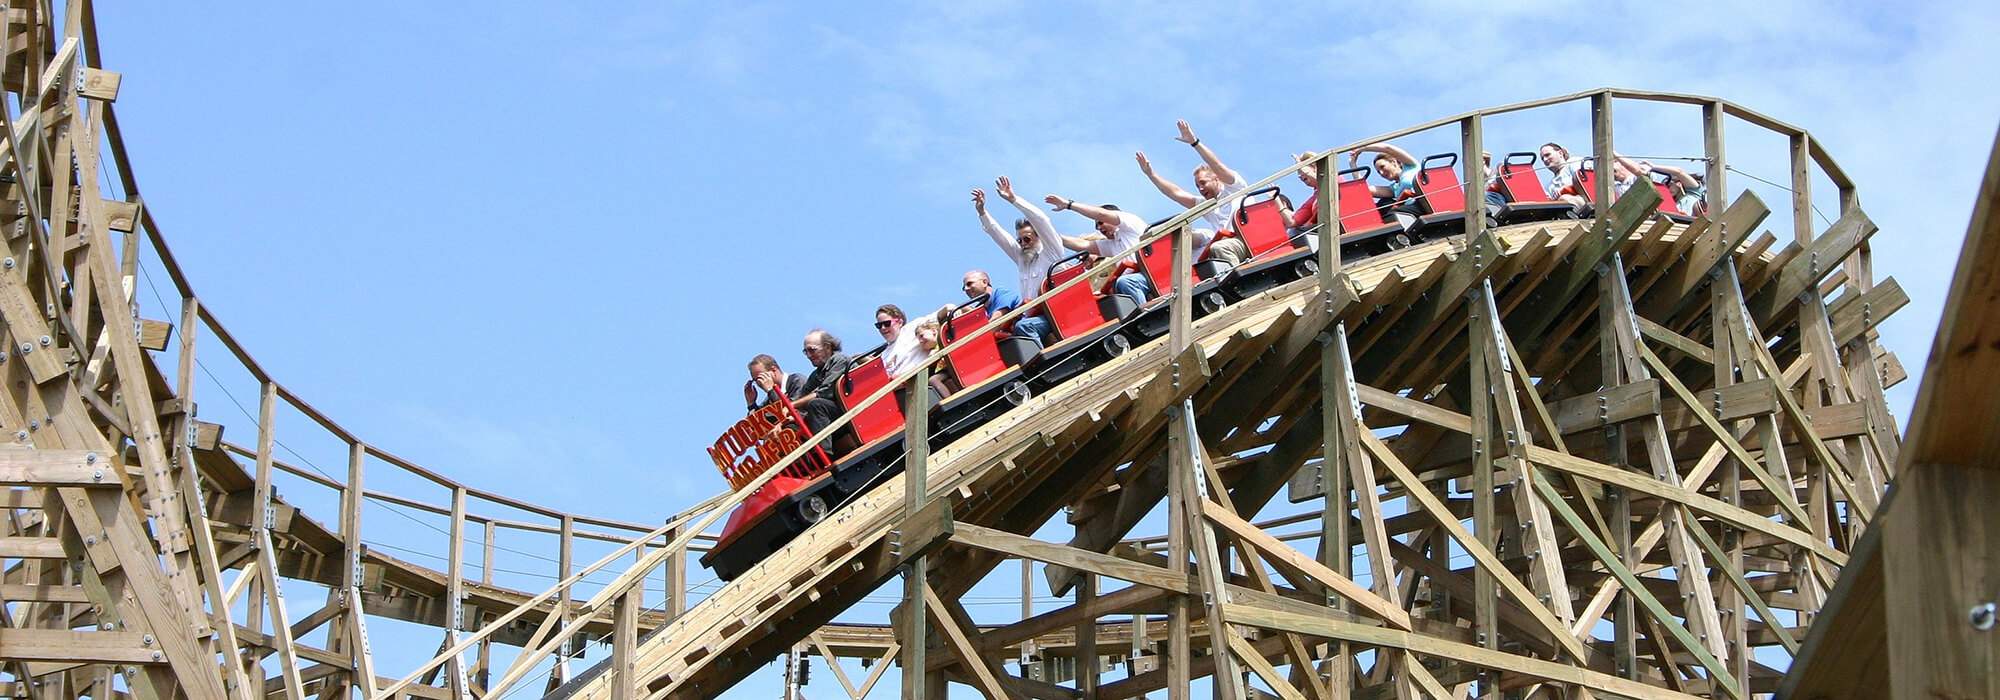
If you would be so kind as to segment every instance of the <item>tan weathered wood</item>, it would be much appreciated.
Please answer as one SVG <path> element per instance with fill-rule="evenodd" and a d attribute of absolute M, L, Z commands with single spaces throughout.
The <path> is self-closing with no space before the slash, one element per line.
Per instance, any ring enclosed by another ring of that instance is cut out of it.
<path fill-rule="evenodd" d="M 1776 387 L 1768 379 L 1730 384 L 1709 392 L 1709 410 L 1718 421 L 1729 421 L 1775 414 L 1779 409 Z"/>
<path fill-rule="evenodd" d="M 1309 615 L 1291 610 L 1278 610 L 1251 603 L 1231 607 L 1232 622 L 1276 629 L 1287 629 L 1311 635 L 1393 647 L 1493 668 L 1506 668 L 1513 672 L 1551 681 L 1592 686 L 1632 698 L 1666 700 L 1687 700 L 1690 696 L 1570 665 L 1525 657 L 1457 642 L 1340 620 L 1330 615 Z"/>
<path fill-rule="evenodd" d="M 1995 141 L 1914 409 L 1908 439 L 1902 444 L 1896 499 L 1884 509 L 1883 582 L 1892 698 L 2000 696 L 2000 643 L 1993 581 L 2000 566 L 1991 555 L 1999 546 L 2000 512 L 1990 507 L 2000 488 L 2000 415 L 1994 401 L 2000 378 L 2000 328 L 1992 321 L 2000 310 L 2000 138 Z"/>
<path fill-rule="evenodd" d="M 135 231 L 139 220 L 139 208 L 143 205 L 139 202 L 130 202 L 111 200 L 101 200 L 100 205 L 106 226 L 112 231 L 131 233 Z"/>
<path fill-rule="evenodd" d="M 112 664 L 155 664 L 164 663 L 156 646 L 143 642 L 145 635 L 135 632 L 100 631 L 84 631 L 11 628 L 0 634 L 0 658 L 24 661 L 49 661 Z"/>
<path fill-rule="evenodd" d="M 1262 654 L 1241 637 L 1231 634 L 1226 637 L 1230 651 L 1235 657 L 1243 662 L 1281 697 L 1287 700 L 1305 700 L 1305 695 L 1291 685 Z"/>
<path fill-rule="evenodd" d="M 1565 435 L 1659 415 L 1660 409 L 1658 381 L 1646 379 L 1558 401 L 1548 406 L 1561 433 Z"/>
<path fill-rule="evenodd" d="M 1588 526 L 1547 482 L 1542 480 L 1532 480 L 1528 482 L 1554 513 L 1561 516 L 1598 559 L 1599 563 L 1623 581 L 1626 588 L 1651 615 L 1656 623 L 1667 629 L 1688 652 L 1693 654 L 1726 694 L 1739 700 L 1747 696 L 1744 688 L 1693 634 L 1680 625 L 1660 601 L 1649 593 L 1636 577 L 1604 543 L 1591 533 Z"/>
<path fill-rule="evenodd" d="M 88 593 L 80 587 L 48 584 L 10 584 L 0 584 L 0 600 L 30 602 L 81 603 L 89 603 Z"/>
<path fill-rule="evenodd" d="M 60 540 L 48 537 L 29 537 L 9 536 L 0 538 L 0 559 L 65 559 L 66 555 Z"/>
<path fill-rule="evenodd" d="M 110 461 L 89 450 L 32 450 L 12 448 L 0 448 L 0 486 L 55 486 L 118 487 L 121 481 Z"/>
<path fill-rule="evenodd" d="M 78 89 L 83 97 L 107 102 L 114 101 L 117 97 L 123 76 L 119 73 L 95 68 L 86 67 L 81 69 L 82 79 Z"/>
<path fill-rule="evenodd" d="M 1231 511 L 1216 504 L 1204 504 L 1204 515 L 1278 566 L 1298 571 L 1360 606 L 1362 610 L 1396 628 L 1407 630 L 1412 629 L 1411 616 L 1394 603 L 1283 543 L 1237 516 Z"/>
<path fill-rule="evenodd" d="M 1060 564 L 1075 569 L 1155 588 L 1186 594 L 1198 593 L 1199 585 L 1190 574 L 1132 562 L 1118 557 L 1091 552 L 965 523 L 957 523 L 951 537 L 953 542 L 1021 558 L 1052 564 Z"/>
<path fill-rule="evenodd" d="M 145 319 L 140 319 L 137 341 L 142 349 L 154 351 L 165 351 L 174 326 L 170 323 Z"/>
<path fill-rule="evenodd" d="M 941 497 L 920 508 L 904 520 L 902 527 L 895 531 L 894 545 L 898 564 L 902 564 L 924 556 L 943 546 L 952 536 L 954 532 L 950 501 Z"/>
<path fill-rule="evenodd" d="M 1489 548 L 1464 527 L 1445 505 L 1426 489 L 1414 488 L 1407 491 L 1423 510 L 1438 520 L 1438 525 L 1472 555 L 1479 565 L 1490 571 L 1497 585 L 1513 597 L 1540 622 L 1575 659 L 1588 659 L 1592 656 L 1566 629 L 1547 607 L 1541 605 L 1537 596 L 1505 567 Z M 1371 433 L 1362 432 L 1362 440 L 1375 459 L 1405 484 L 1418 484 L 1422 481 Z"/>
<path fill-rule="evenodd" d="M 929 609 L 937 621 L 937 629 L 943 632 L 947 644 L 960 659 L 961 665 L 972 673 L 982 693 L 991 700 L 1003 700 L 1010 695 L 1000 683 L 999 678 L 1005 675 L 996 665 L 983 656 L 972 642 L 957 616 L 937 595 L 935 590 L 925 587 L 922 592 L 924 606 Z M 906 667 L 904 673 L 910 676 L 910 670 Z"/>

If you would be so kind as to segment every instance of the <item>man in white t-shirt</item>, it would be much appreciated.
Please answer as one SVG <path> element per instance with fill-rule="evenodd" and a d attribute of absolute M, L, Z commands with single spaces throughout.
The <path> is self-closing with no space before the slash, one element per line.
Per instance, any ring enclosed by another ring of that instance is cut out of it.
<path fill-rule="evenodd" d="M 1147 226 L 1145 219 L 1110 204 L 1098 205 L 1085 204 L 1054 194 L 1049 194 L 1044 199 L 1059 211 L 1071 210 L 1094 221 L 1097 233 L 1103 238 L 1092 240 L 1059 234 L 1055 235 L 1064 247 L 1074 251 L 1090 251 L 1107 258 L 1113 258 L 1126 254 L 1140 241 Z M 1114 282 L 1115 292 L 1127 295 L 1136 303 L 1143 303 L 1152 296 L 1152 287 L 1141 272 L 1134 270 L 1119 276 Z"/>
<path fill-rule="evenodd" d="M 1180 134 L 1176 139 L 1193 147 L 1206 163 L 1195 168 L 1193 173 L 1198 197 L 1156 173 L 1143 151 L 1134 154 L 1142 171 L 1161 193 L 1184 207 L 1192 207 L 1206 200 L 1228 198 L 1247 189 L 1247 183 L 1237 172 L 1223 164 L 1217 155 L 1194 135 L 1187 121 L 1181 119 L 1178 123 Z M 1198 255 L 1207 250 L 1204 259 L 1221 261 L 1235 266 L 1249 256 L 1247 246 L 1240 238 L 1232 237 L 1215 240 L 1216 233 L 1233 230 L 1233 218 L 1240 205 L 1240 199 L 1216 207 L 1202 217 L 1207 226 L 1193 228 L 1193 248 Z"/>
<path fill-rule="evenodd" d="M 1067 255 L 1046 213 L 1015 194 L 1008 177 L 1002 176 L 996 179 L 996 192 L 1020 211 L 1023 218 L 1017 219 L 1011 237 L 986 210 L 986 194 L 980 189 L 972 189 L 972 198 L 984 230 L 1018 267 L 1018 291 L 1024 302 L 1040 295 L 1050 267 Z M 1047 319 L 1030 313 L 1019 317 L 1014 324 L 1014 333 L 1047 342 L 1050 329 Z"/>

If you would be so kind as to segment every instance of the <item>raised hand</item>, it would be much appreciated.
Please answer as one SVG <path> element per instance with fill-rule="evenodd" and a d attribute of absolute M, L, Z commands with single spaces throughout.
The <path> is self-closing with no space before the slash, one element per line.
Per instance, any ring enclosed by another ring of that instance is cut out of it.
<path fill-rule="evenodd" d="M 1183 143 L 1194 144 L 1200 140 L 1193 134 L 1189 123 L 1185 120 L 1178 120 L 1177 123 L 1180 135 L 1175 139 Z"/>
<path fill-rule="evenodd" d="M 1153 173 L 1153 169 L 1146 155 L 1141 151 L 1135 153 L 1135 158 L 1141 170 L 1145 173 L 1149 175 Z"/>
<path fill-rule="evenodd" d="M 1011 183 L 1008 177 L 1003 175 L 996 178 L 996 192 L 1003 198 L 1013 202 L 1016 198 Z"/>
<path fill-rule="evenodd" d="M 971 191 L 971 198 L 977 211 L 984 213 L 986 201 L 984 190 L 976 188 Z"/>
<path fill-rule="evenodd" d="M 1049 194 L 1045 196 L 1044 201 L 1054 207 L 1057 211 L 1061 211 L 1067 208 L 1068 200 L 1054 194 Z"/>

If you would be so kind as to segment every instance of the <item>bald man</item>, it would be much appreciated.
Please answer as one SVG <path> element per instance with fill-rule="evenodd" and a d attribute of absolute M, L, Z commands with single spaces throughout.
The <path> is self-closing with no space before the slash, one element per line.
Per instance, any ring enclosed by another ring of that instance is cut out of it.
<path fill-rule="evenodd" d="M 988 274 L 980 270 L 966 272 L 962 284 L 962 289 L 968 298 L 975 298 L 986 294 L 985 310 L 990 318 L 996 318 L 1016 308 L 1022 303 L 1022 298 L 1015 291 L 993 285 Z M 1013 333 L 1019 336 L 1030 337 L 1040 341 L 1048 329 L 1048 320 L 1034 315 L 1025 315 L 1016 319 L 1013 325 Z"/>

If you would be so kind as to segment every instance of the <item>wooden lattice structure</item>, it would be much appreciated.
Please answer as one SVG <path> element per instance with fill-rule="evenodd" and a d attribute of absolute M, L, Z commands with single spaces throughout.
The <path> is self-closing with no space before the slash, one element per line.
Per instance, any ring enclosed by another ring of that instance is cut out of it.
<path fill-rule="evenodd" d="M 1908 299 L 1871 269 L 1869 221 L 1844 173 L 1805 131 L 1718 99 L 1608 89 L 1461 115 L 1354 144 L 1457 128 L 1465 154 L 1480 152 L 1485 117 L 1584 99 L 1591 106 L 1594 153 L 1612 153 L 1614 103 L 1639 100 L 1693 104 L 1703 120 L 1711 218 L 1667 218 L 1655 190 L 1637 187 L 1592 219 L 1488 228 L 1483 207 L 1468 207 L 1465 234 L 1361 260 L 1343 260 L 1329 237 L 1318 246 L 1317 275 L 1278 286 L 1194 322 L 1189 295 L 1173 295 L 1171 332 L 1036 397 L 956 443 L 906 455 L 913 469 L 854 501 L 742 577 L 688 605 L 686 566 L 714 523 L 762 481 L 649 525 L 557 511 L 458 482 L 371 445 L 284 388 L 237 344 L 179 271 L 125 156 L 113 111 L 120 75 L 99 68 L 90 3 L 74 0 L 55 16 L 38 3 L 10 3 L 5 28 L 5 260 L 0 273 L 4 347 L 0 463 L 7 532 L 0 535 L 0 673 L 7 695 L 37 699 L 496 698 L 545 674 L 551 696 L 620 699 L 717 696 L 777 656 L 817 651 L 858 697 L 898 658 L 906 697 L 941 696 L 954 680 L 991 697 L 1183 697 L 1199 682 L 1221 697 L 1755 697 L 1787 686 L 1805 697 L 1872 694 L 1891 674 L 1857 661 L 1884 647 L 1940 668 L 1929 687 L 1898 675 L 1898 698 L 1950 683 L 1991 685 L 1992 636 L 1932 634 L 1905 622 L 1978 612 L 1978 586 L 1991 583 L 1991 534 L 1932 537 L 1995 492 L 1991 385 L 1995 176 L 1988 174 L 1962 272 L 1939 348 L 1928 374 L 1959 384 L 1920 399 L 1921 455 L 1907 454 L 1882 392 L 1905 376 L 1872 329 Z M 1769 233 L 1770 206 L 1748 191 L 1726 198 L 1726 117 L 1788 138 L 1792 197 Z M 197 340 L 260 387 L 253 445 L 235 445 L 193 412 Z M 1040 562 L 1048 587 L 1076 602 L 1004 624 L 975 623 L 959 600 L 1018 561 Z M 441 570 L 364 546 L 364 501 L 428 512 L 449 524 Z M 558 585 L 535 594 L 494 584 L 494 541 L 508 531 L 552 536 Z M 377 666 L 366 631 L 372 617 L 435 627 L 442 652 L 425 664 Z M 277 458 L 279 411 L 345 447 L 342 478 Z M 174 283 L 173 323 L 142 318 L 133 290 L 140 259 L 148 256 Z M 904 604 L 890 621 L 836 619 L 884 583 L 902 588 Z M 1875 515 L 1900 464 L 1939 474 L 1900 502 L 1887 529 Z M 382 469 L 434 485 L 446 504 L 363 488 Z M 338 509 L 308 514 L 282 498 L 278 485 L 334 493 Z M 1812 220 L 1814 173 L 1836 184 L 1837 218 L 1823 228 Z M 1214 205 L 1209 201 L 1152 230 L 1189 254 L 1185 225 Z M 1319 160 L 1321 212 L 1339 212 L 1331 156 Z M 1061 544 L 1025 537 L 1064 512 L 1076 535 Z M 858 684 L 836 659 L 882 659 Z M 1833 609 L 1860 632 L 1824 631 L 1814 618 Z M 587 567 L 574 561 L 586 541 L 617 549 Z M 1264 517 L 1281 493 L 1310 514 Z M 1467 158 L 1464 191 L 1483 192 L 1486 174 Z M 648 606 L 646 581 L 665 581 L 664 601 Z M 121 183 L 122 201 L 98 190 L 104 178 Z M 1782 663 L 1806 653 L 1789 682 Z M 1605 177 L 1594 200 L 1614 201 Z"/>

